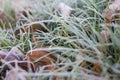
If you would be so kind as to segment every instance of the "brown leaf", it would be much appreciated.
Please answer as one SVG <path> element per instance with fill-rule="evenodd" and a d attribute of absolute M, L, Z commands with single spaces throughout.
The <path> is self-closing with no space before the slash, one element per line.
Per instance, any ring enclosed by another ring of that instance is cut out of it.
<path fill-rule="evenodd" d="M 5 79 L 6 80 L 28 80 L 30 79 L 26 76 L 27 72 L 23 70 L 19 69 L 15 69 L 10 71 L 9 71 L 6 76 Z"/>
<path fill-rule="evenodd" d="M 93 68 L 91 69 L 94 71 L 99 74 L 103 73 L 102 72 L 102 68 L 100 64 L 94 64 Z"/>
<path fill-rule="evenodd" d="M 14 47 L 7 53 L 7 54 L 4 59 L 6 61 L 11 61 L 16 60 L 20 61 L 24 59 L 25 56 L 24 55 L 18 48 Z"/>
<path fill-rule="evenodd" d="M 54 76 L 53 80 L 69 80 L 71 79 L 67 76 L 62 77 L 60 76 Z"/>
<path fill-rule="evenodd" d="M 37 30 L 46 31 L 43 27 L 42 25 L 38 24 L 33 24 L 29 26 L 23 26 L 15 30 L 15 35 L 18 35 L 25 32 L 30 32 L 32 34 L 34 32 L 39 31 Z"/>
<path fill-rule="evenodd" d="M 35 67 L 33 63 L 28 61 L 10 61 L 5 63 L 4 63 L 1 68 L 0 73 L 0 78 L 5 77 L 6 76 L 6 72 L 14 69 L 21 69 L 28 72 L 35 72 Z"/>
<path fill-rule="evenodd" d="M 34 62 L 34 63 L 36 67 L 36 68 L 40 66 L 44 66 L 51 65 L 55 62 L 53 61 L 57 61 L 57 58 L 52 54 L 51 53 L 44 50 L 35 49 L 37 50 L 32 50 L 28 52 L 26 56 L 28 57 L 30 61 Z M 47 70 L 53 70 L 54 68 L 54 66 L 50 66 L 45 68 Z"/>
<path fill-rule="evenodd" d="M 11 61 L 4 63 L 4 66 L 3 64 L 0 72 L 3 76 L 4 75 L 7 73 L 5 72 L 13 69 L 20 69 L 24 70 L 28 72 L 35 72 L 35 67 L 33 63 L 29 61 Z"/>
<path fill-rule="evenodd" d="M 32 15 L 32 13 L 31 12 L 26 10 L 27 11 L 23 10 L 21 11 L 18 12 L 18 14 L 17 12 L 15 16 L 16 20 L 19 20 L 23 18 L 23 16 L 26 17 L 28 17 L 28 15 Z"/>

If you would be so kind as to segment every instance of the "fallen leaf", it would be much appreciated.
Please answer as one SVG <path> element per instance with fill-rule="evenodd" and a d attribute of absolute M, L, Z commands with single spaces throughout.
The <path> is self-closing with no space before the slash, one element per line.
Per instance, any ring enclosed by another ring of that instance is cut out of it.
<path fill-rule="evenodd" d="M 1 75 L 5 76 L 7 71 L 14 69 L 20 69 L 24 70 L 28 72 L 35 72 L 35 67 L 33 63 L 29 61 L 8 61 L 10 62 L 6 62 L 3 64 L 1 69 L 0 72 Z"/>
<path fill-rule="evenodd" d="M 112 23 L 116 21 L 119 17 L 120 13 L 120 0 L 115 0 L 111 3 L 113 4 L 111 4 L 104 10 L 103 14 L 105 21 L 106 27 L 112 27 Z"/>
<path fill-rule="evenodd" d="M 52 54 L 51 53 L 44 50 L 34 49 L 36 50 L 32 50 L 28 52 L 26 56 L 27 56 L 29 60 L 33 62 L 35 64 L 36 68 L 40 66 L 46 66 L 46 68 L 44 69 L 49 70 L 54 70 L 54 66 L 48 66 L 47 68 L 47 65 L 51 65 L 55 62 L 53 61 L 57 61 L 57 58 Z"/>
<path fill-rule="evenodd" d="M 0 50 L 0 60 L 5 58 L 7 55 L 8 51 L 6 50 Z"/>
<path fill-rule="evenodd" d="M 69 17 L 73 9 L 69 6 L 61 2 L 58 6 L 59 9 L 62 17 L 66 18 Z"/>
<path fill-rule="evenodd" d="M 28 10 L 24 11 L 26 10 L 22 10 L 18 12 L 17 12 L 15 16 L 16 20 L 19 20 L 23 18 L 24 17 L 28 17 L 28 15 L 32 15 L 32 13 Z"/>
<path fill-rule="evenodd" d="M 7 54 L 4 59 L 6 61 L 11 61 L 16 60 L 20 61 L 24 59 L 25 55 L 16 47 L 13 47 Z"/>
<path fill-rule="evenodd" d="M 26 76 L 27 72 L 23 70 L 19 69 L 14 69 L 10 71 L 9 71 L 6 76 L 5 79 L 6 80 L 28 80 L 30 79 Z"/>
<path fill-rule="evenodd" d="M 16 34 L 14 35 L 19 35 L 20 33 L 29 32 L 32 34 L 34 32 L 41 30 L 42 31 L 46 31 L 44 27 L 42 25 L 38 24 L 34 24 L 27 26 L 23 26 L 16 29 L 14 33 Z"/>
<path fill-rule="evenodd" d="M 29 61 L 25 61 L 25 56 L 17 47 L 13 47 L 10 51 L 1 50 L 0 53 L 0 59 L 4 60 L 2 62 L 2 63 L 0 71 L 0 76 L 5 76 L 7 71 L 10 70 L 14 69 L 15 68 L 21 69 L 25 70 L 29 72 L 29 71 L 34 72 L 35 72 L 35 67 L 33 63 Z"/>

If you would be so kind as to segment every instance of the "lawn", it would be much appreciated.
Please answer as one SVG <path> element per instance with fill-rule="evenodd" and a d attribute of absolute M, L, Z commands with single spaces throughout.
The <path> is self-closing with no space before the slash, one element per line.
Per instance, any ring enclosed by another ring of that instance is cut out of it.
<path fill-rule="evenodd" d="M 119 17 L 120 15 L 120 0 L 0 0 L 0 80 L 120 80 L 120 25 L 120 21 Z"/>

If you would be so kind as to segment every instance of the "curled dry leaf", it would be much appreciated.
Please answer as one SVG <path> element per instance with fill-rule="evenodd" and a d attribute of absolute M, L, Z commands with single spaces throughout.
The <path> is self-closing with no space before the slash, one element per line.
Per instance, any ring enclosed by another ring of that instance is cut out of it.
<path fill-rule="evenodd" d="M 65 4 L 61 2 L 58 6 L 59 9 L 62 17 L 66 18 L 70 16 L 70 12 L 71 13 L 73 9 Z"/>
<path fill-rule="evenodd" d="M 11 61 L 16 60 L 20 61 L 24 59 L 25 56 L 24 55 L 18 48 L 14 47 L 7 53 L 7 54 L 4 59 L 6 61 Z"/>
<path fill-rule="evenodd" d="M 54 66 L 48 66 L 47 68 L 47 65 L 51 65 L 55 62 L 53 61 L 57 61 L 57 58 L 52 54 L 44 50 L 35 49 L 37 50 L 32 50 L 27 53 L 27 57 L 28 57 L 30 61 L 34 62 L 34 63 L 36 67 L 36 68 L 40 66 L 46 66 L 45 69 L 48 70 L 54 70 Z"/>
<path fill-rule="evenodd" d="M 28 80 L 30 79 L 26 76 L 27 72 L 23 70 L 19 69 L 15 69 L 10 71 L 9 71 L 6 76 L 5 79 L 6 80 Z"/>

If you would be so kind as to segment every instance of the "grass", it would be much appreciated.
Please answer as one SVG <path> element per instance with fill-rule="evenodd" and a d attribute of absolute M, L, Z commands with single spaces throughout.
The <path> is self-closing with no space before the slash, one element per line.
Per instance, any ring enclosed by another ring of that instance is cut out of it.
<path fill-rule="evenodd" d="M 15 46 L 16 46 L 24 53 L 25 53 L 32 49 L 39 48 L 44 49 L 50 51 L 56 55 L 59 59 L 63 61 L 64 66 L 60 67 L 60 64 L 56 64 L 57 70 L 53 72 L 44 72 L 41 70 L 35 73 L 36 74 L 30 73 L 27 75 L 29 76 L 39 76 L 37 80 L 44 80 L 48 77 L 48 80 L 52 80 L 54 76 L 58 76 L 62 78 L 59 80 L 113 80 L 119 80 L 120 70 L 120 43 L 119 45 L 120 37 L 119 28 L 114 30 L 114 32 L 110 30 L 109 29 L 112 42 L 107 43 L 103 43 L 103 42 L 100 35 L 101 28 L 101 24 L 104 24 L 104 18 L 102 15 L 103 11 L 106 7 L 112 1 L 110 0 L 63 0 L 61 1 L 70 6 L 74 9 L 71 15 L 68 19 L 61 18 L 58 14 L 58 10 L 57 6 L 61 0 L 35 0 L 37 1 L 36 5 L 33 5 L 34 9 L 31 11 L 33 15 L 16 22 L 14 19 L 13 13 L 8 8 L 8 6 L 5 6 L 5 11 L 9 10 L 8 18 L 3 22 L 4 26 L 8 19 L 11 24 L 10 33 L 5 27 L 1 29 L 0 30 L 0 49 L 10 49 Z M 45 32 L 41 30 L 33 33 L 30 33 L 29 31 L 22 34 L 18 37 L 14 33 L 15 29 L 19 26 L 36 24 L 37 23 L 43 25 L 43 26 L 46 30 Z M 30 35 L 32 34 L 38 39 L 37 41 L 42 43 L 42 46 L 40 43 L 40 46 L 36 46 L 36 41 L 31 39 Z M 37 17 L 40 21 L 32 21 L 33 17 Z M 63 79 L 64 77 L 68 77 L 68 79 Z M 47 23 L 47 26 L 42 24 Z M 48 48 L 44 47 L 41 47 L 45 45 Z M 10 3 L 5 3 L 8 4 Z"/>

